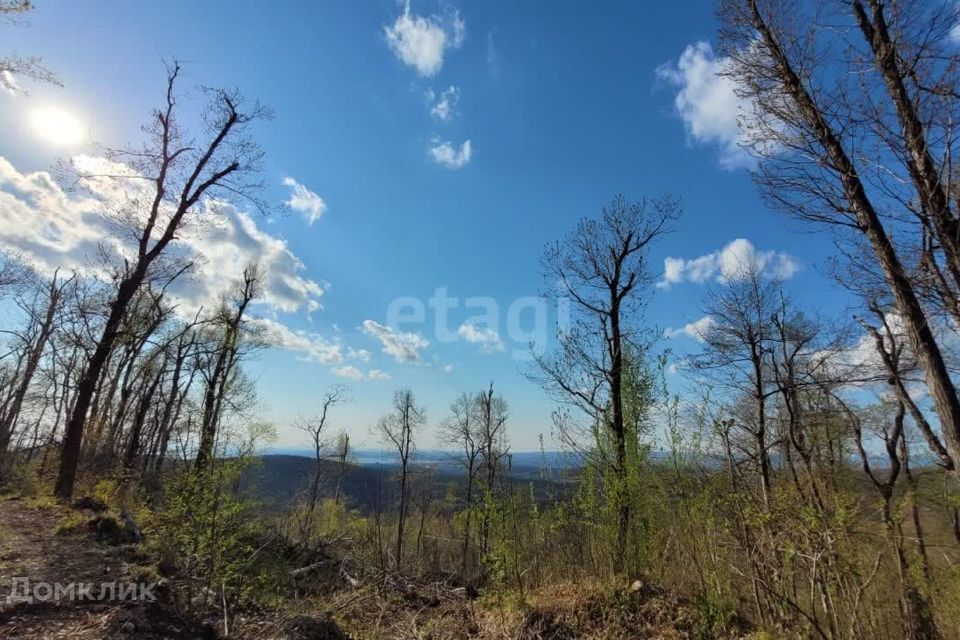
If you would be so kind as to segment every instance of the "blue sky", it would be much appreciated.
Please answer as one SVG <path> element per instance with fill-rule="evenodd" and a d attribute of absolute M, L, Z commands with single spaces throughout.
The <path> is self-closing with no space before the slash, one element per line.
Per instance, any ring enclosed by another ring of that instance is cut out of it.
<path fill-rule="evenodd" d="M 820 268 L 834 252 L 831 239 L 764 207 L 753 187 L 731 123 L 738 107 L 716 70 L 709 44 L 715 33 L 713 2 L 585 4 L 581 2 L 399 2 L 201 3 L 74 2 L 46 0 L 29 17 L 29 26 L 2 25 L 2 54 L 39 55 L 60 76 L 65 88 L 23 82 L 30 95 L 0 93 L 0 154 L 21 176 L 51 169 L 56 158 L 91 150 L 41 140 L 28 122 L 37 109 L 51 105 L 76 115 L 92 140 L 115 146 L 138 140 L 139 128 L 164 88 L 162 58 L 184 61 L 184 90 L 197 85 L 235 86 L 273 108 L 277 117 L 256 130 L 265 151 L 266 200 L 278 205 L 292 197 L 288 177 L 324 201 L 322 215 L 311 223 L 305 210 L 249 218 L 254 225 L 302 263 L 298 278 L 325 287 L 318 310 L 266 305 L 259 312 L 302 338 L 339 351 L 322 362 L 294 344 L 270 350 L 249 366 L 259 381 L 264 416 L 277 423 L 283 445 L 299 442 L 289 420 L 314 409 L 324 387 L 337 381 L 350 384 L 354 401 L 337 415 L 356 441 L 372 443 L 368 427 L 384 410 L 395 387 L 411 386 L 426 406 L 433 427 L 458 393 L 494 381 L 511 405 L 511 435 L 516 449 L 535 449 L 540 432 L 549 436 L 551 401 L 522 375 L 514 350 L 524 347 L 505 334 L 506 311 L 514 300 L 540 293 L 539 256 L 544 243 L 568 233 L 580 216 L 593 214 L 617 192 L 633 199 L 670 192 L 683 200 L 685 215 L 653 252 L 658 270 L 673 257 L 672 284 L 657 289 L 649 320 L 672 333 L 662 344 L 682 353 L 697 343 L 680 329 L 700 318 L 705 288 L 723 275 L 723 248 L 741 238 L 729 251 L 756 250 L 772 267 L 786 268 L 793 295 L 816 312 L 840 314 L 847 301 Z M 500 307 L 497 345 L 486 325 L 444 343 L 432 321 L 384 329 L 391 300 L 408 295 L 426 302 L 440 286 L 462 302 L 449 319 L 454 333 L 473 314 L 462 306 L 466 297 L 492 297 Z M 419 357 L 400 362 L 388 343 L 390 332 Z M 437 108 L 446 90 L 448 110 Z"/>

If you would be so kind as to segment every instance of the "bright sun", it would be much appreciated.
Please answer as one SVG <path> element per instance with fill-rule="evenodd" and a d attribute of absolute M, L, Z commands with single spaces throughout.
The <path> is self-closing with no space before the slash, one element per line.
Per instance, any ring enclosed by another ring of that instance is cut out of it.
<path fill-rule="evenodd" d="M 33 111 L 30 118 L 34 131 L 41 137 L 58 146 L 74 146 L 82 142 L 86 138 L 86 133 L 80 120 L 70 113 L 57 107 L 44 107 Z"/>

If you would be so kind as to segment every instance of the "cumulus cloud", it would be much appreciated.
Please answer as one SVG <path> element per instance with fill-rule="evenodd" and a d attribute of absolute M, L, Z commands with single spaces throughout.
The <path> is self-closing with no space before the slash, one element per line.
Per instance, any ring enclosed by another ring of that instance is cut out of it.
<path fill-rule="evenodd" d="M 361 380 L 365 379 L 365 376 L 361 370 L 354 366 L 350 365 L 345 365 L 343 366 L 333 368 L 332 371 L 336 376 L 356 380 Z"/>
<path fill-rule="evenodd" d="M 338 342 L 330 341 L 318 334 L 301 331 L 296 331 L 277 321 L 269 318 L 257 318 L 251 321 L 260 328 L 266 341 L 269 345 L 292 351 L 299 354 L 300 360 L 330 365 L 343 363 L 342 345 Z"/>
<path fill-rule="evenodd" d="M 114 261 L 133 255 L 134 241 L 129 229 L 140 224 L 143 211 L 143 182 L 114 180 L 101 178 L 85 181 L 86 190 L 78 193 L 64 191 L 47 172 L 22 173 L 0 156 L 0 242 L 5 252 L 15 255 L 40 272 L 48 274 L 58 268 L 73 270 L 98 278 L 109 277 L 101 257 Z M 326 285 L 304 276 L 305 264 L 289 250 L 285 241 L 260 229 L 252 216 L 227 202 L 212 199 L 203 202 L 197 215 L 187 221 L 171 251 L 195 261 L 197 268 L 174 283 L 169 292 L 187 314 L 216 299 L 229 283 L 240 280 L 246 265 L 257 262 L 263 275 L 264 303 L 275 310 L 287 312 L 318 310 Z M 84 172 L 109 173 L 113 175 L 134 175 L 129 168 L 98 158 L 79 156 L 73 162 Z"/>
<path fill-rule="evenodd" d="M 304 216 L 308 223 L 312 225 L 316 221 L 320 219 L 327 209 L 326 203 L 319 195 L 291 177 L 284 177 L 281 184 L 292 188 L 292 192 L 290 196 L 284 203 L 288 207 Z"/>
<path fill-rule="evenodd" d="M 345 365 L 343 366 L 335 367 L 331 370 L 334 375 L 356 381 L 360 381 L 369 380 L 373 381 L 390 380 L 389 374 L 378 369 L 372 369 L 365 374 L 361 369 L 351 365 Z"/>
<path fill-rule="evenodd" d="M 442 140 L 438 138 L 434 138 L 429 149 L 429 153 L 434 162 L 446 168 L 455 170 L 464 167 L 470 162 L 472 155 L 471 141 L 469 139 L 463 142 L 458 150 L 451 142 Z"/>
<path fill-rule="evenodd" d="M 720 164 L 727 168 L 748 167 L 752 159 L 742 146 L 746 139 L 737 122 L 744 113 L 752 111 L 752 103 L 736 95 L 734 81 L 722 75 L 730 63 L 727 58 L 715 56 L 710 43 L 698 42 L 687 46 L 677 61 L 661 65 L 656 71 L 656 76 L 677 89 L 674 105 L 691 139 L 696 142 L 716 145 L 720 152 Z"/>
<path fill-rule="evenodd" d="M 397 331 L 392 328 L 372 320 L 365 320 L 362 324 L 363 331 L 379 340 L 383 346 L 382 352 L 392 356 L 399 363 L 410 362 L 421 361 L 421 353 L 430 343 L 421 334 Z"/>
<path fill-rule="evenodd" d="M 305 264 L 290 251 L 285 240 L 272 236 L 258 227 L 252 216 L 228 203 L 212 201 L 206 205 L 220 215 L 207 216 L 207 224 L 187 227 L 181 234 L 181 241 L 190 246 L 200 265 L 199 277 L 176 293 L 182 296 L 190 295 L 193 306 L 205 305 L 222 291 L 224 283 L 241 280 L 244 265 L 257 263 L 263 275 L 264 301 L 272 308 L 286 312 L 294 312 L 304 309 L 314 311 L 320 308 L 320 300 L 328 285 L 304 277 Z"/>
<path fill-rule="evenodd" d="M 797 273 L 801 266 L 798 260 L 785 252 L 769 251 L 758 251 L 749 240 L 737 238 L 718 251 L 691 259 L 672 257 L 665 258 L 663 280 L 657 283 L 657 287 L 664 288 L 684 282 L 702 284 L 709 281 L 730 282 L 743 279 L 753 272 L 769 278 L 789 279 Z"/>
<path fill-rule="evenodd" d="M 426 97 L 431 104 L 430 114 L 436 119 L 443 122 L 450 122 L 456 114 L 460 98 L 460 91 L 458 87 L 452 85 L 438 94 L 436 94 L 433 90 L 429 90 Z"/>
<path fill-rule="evenodd" d="M 384 26 L 384 34 L 387 44 L 398 59 L 415 70 L 421 77 L 429 77 L 438 73 L 442 67 L 445 55 L 448 50 L 459 48 L 463 43 L 466 32 L 465 23 L 456 11 L 447 16 L 421 16 L 411 13 L 410 0 L 405 0 L 403 13 L 390 25 Z"/>
<path fill-rule="evenodd" d="M 702 343 L 706 335 L 714 325 L 715 321 L 713 317 L 708 315 L 701 318 L 695 322 L 689 323 L 680 328 L 667 328 L 664 332 L 665 337 L 672 338 L 684 336 L 692 338 Z"/>
<path fill-rule="evenodd" d="M 462 323 L 458 330 L 458 335 L 468 343 L 480 345 L 481 351 L 489 353 L 496 351 L 503 351 L 505 347 L 497 332 L 489 328 L 483 327 L 479 327 L 470 323 Z"/>

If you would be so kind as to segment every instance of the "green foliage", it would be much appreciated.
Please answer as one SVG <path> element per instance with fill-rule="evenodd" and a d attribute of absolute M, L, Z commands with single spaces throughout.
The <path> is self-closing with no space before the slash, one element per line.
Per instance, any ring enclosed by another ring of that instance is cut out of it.
<path fill-rule="evenodd" d="M 148 522 L 149 540 L 155 545 L 160 556 L 174 562 L 181 574 L 189 578 L 186 596 L 188 606 L 198 610 L 209 607 L 213 601 L 225 596 L 233 602 L 241 603 L 258 600 L 269 594 L 264 590 L 273 577 L 254 563 L 259 528 L 254 503 L 237 490 L 241 475 L 250 463 L 250 459 L 234 458 L 219 461 L 200 474 L 187 467 L 171 475 L 167 483 L 163 508 L 153 513 Z"/>

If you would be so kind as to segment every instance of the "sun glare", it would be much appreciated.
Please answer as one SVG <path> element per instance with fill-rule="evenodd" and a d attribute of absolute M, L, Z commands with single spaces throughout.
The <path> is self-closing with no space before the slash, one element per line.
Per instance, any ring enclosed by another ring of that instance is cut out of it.
<path fill-rule="evenodd" d="M 85 130 L 79 119 L 69 112 L 57 107 L 44 107 L 36 110 L 30 115 L 31 123 L 36 134 L 49 142 L 59 146 L 74 146 L 82 142 L 86 136 Z"/>

